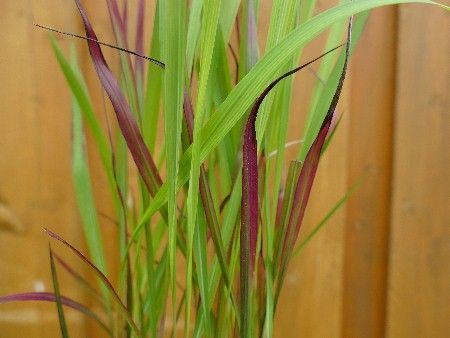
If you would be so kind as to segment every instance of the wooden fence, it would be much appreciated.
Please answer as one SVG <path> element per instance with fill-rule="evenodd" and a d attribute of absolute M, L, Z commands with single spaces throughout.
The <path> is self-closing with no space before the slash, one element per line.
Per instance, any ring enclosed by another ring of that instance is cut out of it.
<path fill-rule="evenodd" d="M 450 48 L 448 13 L 440 9 L 417 5 L 405 5 L 374 10 L 352 63 L 350 75 L 340 104 L 344 117 L 331 147 L 321 164 L 314 188 L 304 231 L 316 224 L 362 174 L 368 175 L 365 183 L 304 251 L 291 265 L 274 330 L 277 337 L 391 337 L 443 338 L 450 336 L 450 251 L 449 190 L 450 157 L 448 136 L 450 132 L 449 110 L 450 64 L 448 58 Z M 77 245 L 83 246 L 82 234 L 75 205 L 70 173 L 70 116 L 69 93 L 52 54 L 46 35 L 32 26 L 34 21 L 73 31 L 82 31 L 72 1 L 40 0 L 1 0 L 0 5 L 0 40 L 2 48 L 0 59 L 0 283 L 0 295 L 27 290 L 50 290 L 47 245 L 41 226 L 51 226 Z M 0 305 L 0 337 L 58 337 L 57 317 L 54 305 L 30 304 Z M 75 313 L 67 312 L 74 337 L 100 337 L 94 324 Z M 106 212 L 109 207 L 99 166 L 93 160 L 93 174 L 98 205 Z M 108 20 L 97 13 L 104 12 L 103 1 L 89 3 L 89 10 L 99 16 L 96 22 L 100 37 L 108 35 Z M 299 76 L 295 106 L 302 107 L 306 97 L 304 91 L 314 80 Z M 73 283 L 66 279 L 69 295 L 89 304 L 89 298 Z M 261 25 L 266 25 L 270 6 L 263 1 Z M 301 122 L 292 124 L 291 137 L 298 138 Z M 105 226 L 107 235 L 113 243 L 114 231 Z M 305 53 L 312 56 L 315 44 Z M 89 80 L 95 87 L 96 81 L 93 75 Z M 82 264 L 78 262 L 77 268 L 85 272 Z M 88 67 L 87 57 L 82 63 Z"/>

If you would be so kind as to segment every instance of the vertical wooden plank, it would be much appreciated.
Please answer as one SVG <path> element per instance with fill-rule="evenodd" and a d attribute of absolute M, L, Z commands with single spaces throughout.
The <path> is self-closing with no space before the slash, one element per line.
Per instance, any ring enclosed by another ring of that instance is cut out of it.
<path fill-rule="evenodd" d="M 15 1 L 2 1 L 0 5 L 0 38 L 2 49 L 2 61 L 0 65 L 0 77 L 2 81 L 0 93 L 0 198 L 4 208 L 18 219 L 21 230 L 11 231 L 0 230 L 0 294 L 29 291 L 52 291 L 48 258 L 47 239 L 41 228 L 45 226 L 51 228 L 72 240 L 75 245 L 80 246 L 81 240 L 70 175 L 70 109 L 68 92 L 61 92 L 64 82 L 53 56 L 46 33 L 33 27 L 33 22 L 49 23 L 68 29 L 74 29 L 76 23 L 67 2 L 19 0 Z M 24 303 L 20 304 L 3 304 L 0 308 L 0 337 L 56 337 L 59 333 L 56 310 L 53 304 Z M 86 335 L 83 316 L 68 310 L 66 314 L 73 335 L 81 337 Z M 82 293 L 61 272 L 61 283 L 66 294 L 83 301 Z M 83 270 L 81 263 L 73 263 L 76 269 Z"/>
<path fill-rule="evenodd" d="M 450 47 L 448 36 L 448 14 L 441 9 L 415 5 L 400 7 L 396 110 L 392 215 L 391 247 L 389 273 L 389 289 L 387 331 L 387 337 L 448 337 L 450 330 L 450 263 L 449 190 L 450 157 L 448 136 L 450 132 L 449 110 L 450 66 L 448 58 Z"/>
<path fill-rule="evenodd" d="M 350 199 L 347 205 L 347 217 L 345 244 L 344 291 L 342 337 L 383 337 L 385 316 L 386 278 L 389 221 L 390 213 L 392 138 L 395 84 L 396 24 L 396 7 L 388 7 L 372 11 L 353 59 L 351 77 L 351 103 L 348 171 L 349 175 L 349 184 L 356 182 L 364 175 L 365 179 L 364 183 Z"/>

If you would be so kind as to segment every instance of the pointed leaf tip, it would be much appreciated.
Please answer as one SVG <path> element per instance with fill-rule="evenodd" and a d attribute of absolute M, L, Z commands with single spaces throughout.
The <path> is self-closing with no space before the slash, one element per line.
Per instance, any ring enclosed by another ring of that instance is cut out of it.
<path fill-rule="evenodd" d="M 79 0 L 75 0 L 78 9 L 85 28 L 90 55 L 100 81 L 110 100 L 114 109 L 118 122 L 120 128 L 139 172 L 148 190 L 152 196 L 156 195 L 162 182 L 155 164 L 146 146 L 136 121 L 132 113 L 129 105 L 115 77 L 109 67 L 104 57 L 96 35 L 88 18 L 84 8 Z"/>
<path fill-rule="evenodd" d="M 350 18 L 348 27 L 346 48 L 345 51 L 345 58 L 342 72 L 337 85 L 336 90 L 318 134 L 307 154 L 304 163 L 297 181 L 291 209 L 289 217 L 289 221 L 284 238 L 280 267 L 280 273 L 278 277 L 278 283 L 277 287 L 276 298 L 278 297 L 284 278 L 289 261 L 296 241 L 298 237 L 303 218 L 309 198 L 312 186 L 317 170 L 321 152 L 332 124 L 333 118 L 340 95 L 342 91 L 343 85 L 346 75 L 350 50 L 352 22 L 352 18 Z"/>

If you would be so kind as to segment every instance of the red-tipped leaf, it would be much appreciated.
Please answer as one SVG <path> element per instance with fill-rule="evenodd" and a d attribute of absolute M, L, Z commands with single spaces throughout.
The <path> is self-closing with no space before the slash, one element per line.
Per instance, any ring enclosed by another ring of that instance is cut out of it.
<path fill-rule="evenodd" d="M 241 304 L 241 336 L 248 337 L 248 326 L 250 302 L 250 290 L 253 279 L 256 253 L 256 247 L 258 235 L 258 172 L 257 145 L 255 125 L 256 121 L 257 113 L 264 99 L 275 86 L 283 79 L 303 69 L 324 56 L 342 46 L 338 46 L 328 51 L 322 55 L 280 76 L 269 85 L 256 100 L 250 112 L 244 132 L 243 151 L 242 182 L 241 224 L 240 235 L 240 282 Z"/>
<path fill-rule="evenodd" d="M 139 330 L 126 306 L 125 306 L 112 284 L 106 276 L 102 273 L 100 269 L 96 266 L 83 254 L 77 249 L 59 235 L 53 232 L 48 229 L 44 229 L 47 234 L 52 238 L 63 244 L 68 248 L 83 261 L 89 266 L 102 281 L 111 293 L 114 299 L 118 305 L 120 311 L 123 313 L 132 329 L 139 335 Z"/>
<path fill-rule="evenodd" d="M 309 198 L 312 186 L 318 166 L 322 149 L 332 126 L 333 118 L 342 89 L 346 73 L 350 51 L 351 37 L 352 19 L 350 19 L 348 29 L 347 41 L 346 45 L 344 66 L 335 92 L 324 120 L 317 136 L 306 155 L 305 160 L 296 184 L 288 225 L 284 239 L 276 296 L 278 298 L 290 258 L 302 224 L 303 218 Z"/>
<path fill-rule="evenodd" d="M 114 109 L 118 123 L 134 161 L 143 180 L 148 190 L 153 197 L 155 195 L 162 183 L 155 164 L 146 146 L 130 107 L 115 77 L 109 67 L 105 59 L 100 46 L 97 41 L 97 37 L 91 25 L 84 8 L 79 0 L 75 0 L 85 28 L 90 55 L 100 81 L 110 100 Z"/>

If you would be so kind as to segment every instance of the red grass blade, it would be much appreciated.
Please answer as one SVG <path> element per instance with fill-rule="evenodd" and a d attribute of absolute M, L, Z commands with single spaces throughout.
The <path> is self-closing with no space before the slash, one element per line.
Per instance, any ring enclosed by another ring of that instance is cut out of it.
<path fill-rule="evenodd" d="M 83 276 L 82 276 L 76 271 L 65 261 L 58 255 L 54 252 L 53 253 L 53 257 L 58 264 L 69 274 L 81 285 L 87 289 L 91 295 L 93 295 L 97 301 L 99 301 L 102 306 L 104 307 L 104 303 L 102 298 L 95 288 L 91 286 Z"/>
<path fill-rule="evenodd" d="M 0 304 L 8 303 L 13 302 L 36 301 L 52 302 L 56 302 L 56 297 L 54 293 L 44 292 L 29 292 L 27 293 L 22 293 L 4 296 L 0 296 Z M 112 332 L 107 326 L 96 314 L 86 307 L 76 301 L 62 295 L 60 297 L 61 302 L 63 305 L 78 311 L 89 317 L 93 319 L 112 337 Z"/>
<path fill-rule="evenodd" d="M 251 284 L 253 280 L 258 232 L 258 172 L 257 145 L 255 125 L 258 110 L 264 99 L 275 86 L 283 79 L 303 69 L 324 56 L 341 47 L 340 45 L 328 51 L 322 55 L 280 76 L 269 85 L 256 100 L 250 112 L 246 125 L 244 133 L 243 152 L 242 183 L 241 225 L 240 236 L 240 282 L 241 304 L 241 337 L 248 337 L 248 324 L 249 316 Z"/>
<path fill-rule="evenodd" d="M 63 306 L 62 306 L 60 290 L 58 278 L 55 264 L 51 247 L 49 242 L 49 254 L 51 270 L 52 281 L 55 298 L 56 305 L 58 314 L 58 320 L 60 328 L 62 338 L 69 338 L 69 334 L 65 317 Z"/>
<path fill-rule="evenodd" d="M 144 52 L 144 26 L 145 18 L 145 0 L 139 0 L 137 12 L 138 16 L 137 15 L 136 38 L 136 47 L 135 47 L 137 52 L 143 54 Z M 136 62 L 136 72 L 142 80 L 144 77 L 144 67 L 143 60 L 138 59 Z"/>
<path fill-rule="evenodd" d="M 154 162 L 144 142 L 136 121 L 133 116 L 130 107 L 105 59 L 99 44 L 96 42 L 98 39 L 89 21 L 84 8 L 79 0 L 75 0 L 77 6 L 85 27 L 86 36 L 93 40 L 88 40 L 88 45 L 90 54 L 100 81 L 102 85 L 109 97 L 115 112 L 119 126 L 126 141 L 129 149 L 140 174 L 147 188 L 152 196 L 156 194 L 162 182 Z"/>
<path fill-rule="evenodd" d="M 251 286 L 254 279 L 254 270 L 258 229 L 259 202 L 258 201 L 258 174 L 257 145 L 255 125 L 258 107 L 256 104 L 256 110 L 254 107 L 251 111 L 245 127 L 243 144 L 242 187 L 241 220 L 240 239 L 240 283 L 241 305 L 241 337 L 248 337 L 249 332 L 250 302 Z"/>
<path fill-rule="evenodd" d="M 241 217 L 241 267 L 245 266 L 245 270 L 249 269 L 249 273 L 253 273 L 256 251 L 256 245 L 258 229 L 258 181 L 257 146 L 255 125 L 257 113 L 257 109 L 252 109 L 246 125 L 244 133 L 243 152 L 242 181 L 242 194 Z M 248 274 L 247 278 L 251 277 Z"/>
<path fill-rule="evenodd" d="M 290 258 L 299 233 L 303 218 L 309 198 L 312 186 L 318 166 L 322 149 L 328 134 L 329 134 L 337 104 L 341 93 L 346 73 L 348 63 L 351 40 L 351 35 L 352 19 L 349 20 L 348 33 L 345 54 L 345 60 L 343 68 L 336 90 L 325 118 L 322 124 L 318 134 L 307 154 L 302 168 L 296 184 L 295 191 L 292 204 L 292 208 L 289 217 L 289 221 L 284 240 L 282 254 L 275 300 L 278 298 Z"/>
<path fill-rule="evenodd" d="M 55 233 L 45 228 L 44 229 L 45 231 L 51 238 L 56 240 L 63 244 L 71 250 L 76 255 L 89 266 L 102 281 L 111 293 L 116 301 L 121 311 L 126 317 L 128 322 L 134 331 L 140 336 L 138 328 L 134 322 L 130 313 L 127 308 L 122 301 L 119 296 L 115 289 L 107 277 L 84 255 L 77 249 L 69 243 L 64 239 Z"/>
<path fill-rule="evenodd" d="M 253 266 L 254 261 L 257 235 L 258 195 L 257 161 L 256 138 L 255 124 L 257 113 L 264 99 L 275 86 L 283 79 L 303 69 L 319 59 L 341 47 L 341 45 L 330 50 L 316 58 L 280 76 L 269 85 L 257 99 L 254 104 L 248 118 L 244 134 L 243 157 L 243 181 L 242 212 L 241 216 L 243 224 L 249 225 L 249 228 L 243 231 L 252 231 L 248 233 L 248 240 L 250 240 L 249 249 L 253 248 L 249 256 L 249 263 Z M 248 209 L 250 205 L 252 208 L 252 215 Z M 247 181 L 244 186 L 244 179 Z M 245 188 L 247 191 L 243 192 Z M 256 211 L 256 217 L 254 214 Z"/>
<path fill-rule="evenodd" d="M 257 30 L 256 16 L 255 9 L 255 5 L 254 1 L 248 1 L 247 18 L 247 72 L 255 65 L 258 60 L 259 56 L 259 52 Z"/>
<path fill-rule="evenodd" d="M 221 269 L 222 275 L 227 288 L 231 289 L 231 284 L 226 264 L 225 252 L 219 226 L 218 216 L 214 205 L 209 183 L 203 163 L 200 168 L 199 191 L 209 231 L 211 235 Z M 190 142 L 192 142 L 194 121 L 194 110 L 187 91 L 186 89 L 184 92 L 184 103 L 183 107 L 185 119 L 189 136 Z"/>
<path fill-rule="evenodd" d="M 119 6 L 117 0 L 107 0 L 107 3 L 110 16 L 111 24 L 113 28 L 118 27 L 121 35 L 122 40 L 126 35 L 125 23 L 126 24 L 125 20 L 123 19 L 119 9 Z"/>
<path fill-rule="evenodd" d="M 125 38 L 125 45 L 128 45 L 126 37 L 127 39 L 128 35 L 128 25 L 129 11 L 128 0 L 124 0 L 123 2 L 122 19 L 123 26 L 122 28 L 123 34 Z"/>

